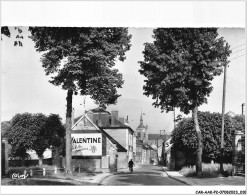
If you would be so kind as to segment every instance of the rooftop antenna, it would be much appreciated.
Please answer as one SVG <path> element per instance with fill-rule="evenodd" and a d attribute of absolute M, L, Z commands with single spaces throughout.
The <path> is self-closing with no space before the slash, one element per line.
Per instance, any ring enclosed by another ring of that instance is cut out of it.
<path fill-rule="evenodd" d="M 86 97 L 84 95 L 83 101 L 84 102 L 79 105 L 83 105 L 84 113 L 85 115 L 86 113 L 85 105 L 86 99 Z"/>
<path fill-rule="evenodd" d="M 85 104 L 86 102 L 86 96 L 84 96 L 84 114 L 86 114 Z"/>

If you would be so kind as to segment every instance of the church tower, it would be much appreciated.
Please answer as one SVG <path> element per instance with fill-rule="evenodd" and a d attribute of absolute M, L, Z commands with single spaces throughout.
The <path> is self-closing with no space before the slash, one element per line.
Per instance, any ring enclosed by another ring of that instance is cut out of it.
<path fill-rule="evenodd" d="M 141 110 L 140 123 L 136 130 L 137 134 L 137 139 L 143 141 L 143 142 L 147 142 L 148 140 L 148 129 L 147 131 L 148 127 L 146 126 L 144 126 L 143 121 L 143 114 Z"/>

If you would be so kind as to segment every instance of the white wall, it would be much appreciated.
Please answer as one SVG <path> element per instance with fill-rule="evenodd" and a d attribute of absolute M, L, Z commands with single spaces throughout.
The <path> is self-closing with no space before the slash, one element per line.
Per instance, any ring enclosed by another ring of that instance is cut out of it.
<path fill-rule="evenodd" d="M 117 167 L 119 169 L 124 168 L 128 168 L 128 164 L 127 153 L 125 152 L 118 152 L 118 156 Z"/>

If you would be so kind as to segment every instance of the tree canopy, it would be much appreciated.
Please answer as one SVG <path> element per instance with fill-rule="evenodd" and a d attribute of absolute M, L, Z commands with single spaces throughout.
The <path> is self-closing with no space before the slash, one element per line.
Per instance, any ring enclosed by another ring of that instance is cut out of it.
<path fill-rule="evenodd" d="M 158 28 L 153 31 L 154 43 L 145 43 L 145 48 L 143 52 L 145 60 L 140 62 L 141 66 L 140 73 L 146 77 L 144 89 L 145 93 L 144 94 L 152 97 L 155 101 L 153 105 L 167 111 L 172 111 L 176 107 L 180 108 L 181 111 L 187 114 L 195 107 L 207 102 L 207 98 L 212 90 L 213 89 L 211 82 L 216 75 L 220 75 L 223 70 L 223 66 L 228 63 L 227 58 L 230 53 L 229 46 L 223 38 L 218 38 L 217 28 Z"/>
<path fill-rule="evenodd" d="M 6 136 L 6 135 L 9 130 L 11 127 L 10 121 L 5 121 L 1 122 L 1 137 L 2 139 L 7 137 Z"/>
<path fill-rule="evenodd" d="M 2 35 L 4 35 L 8 37 L 10 37 L 10 35 L 11 35 L 8 27 L 6 26 L 2 26 L 1 29 L 1 38 L 2 40 Z"/>
<path fill-rule="evenodd" d="M 38 52 L 45 52 L 42 56 L 42 64 L 47 75 L 52 75 L 50 82 L 55 85 L 59 86 L 61 85 L 64 90 L 72 89 L 76 95 L 78 91 L 82 95 L 88 95 L 99 104 L 105 105 L 115 103 L 119 96 L 116 89 L 121 87 L 123 83 L 122 76 L 117 69 L 113 68 L 117 57 L 122 62 L 125 58 L 125 52 L 130 49 L 130 41 L 131 35 L 128 35 L 128 31 L 127 28 L 83 28 L 63 27 L 59 28 L 49 27 L 30 27 L 29 29 L 32 35 L 30 38 L 35 42 L 35 47 Z"/>
<path fill-rule="evenodd" d="M 22 28 L 20 27 L 14 27 L 14 28 L 17 32 L 18 33 L 15 38 L 16 38 L 14 42 L 14 46 L 20 46 L 22 47 L 23 45 L 22 40 L 24 37 L 22 35 Z M 1 29 L 1 41 L 2 39 L 2 35 L 4 35 L 8 37 L 11 37 L 11 33 L 8 26 L 2 26 Z"/>
<path fill-rule="evenodd" d="M 218 38 L 217 28 L 159 28 L 154 30 L 153 43 L 145 43 L 145 47 L 143 52 L 144 56 L 144 61 L 140 61 L 141 68 L 139 72 L 146 77 L 144 89 L 144 95 L 151 96 L 154 100 L 153 105 L 156 107 L 160 107 L 162 111 L 166 110 L 168 112 L 178 108 L 187 115 L 191 110 L 198 142 L 196 170 L 198 176 L 202 177 L 202 137 L 197 115 L 198 107 L 204 103 L 207 103 L 207 98 L 212 90 L 213 89 L 211 82 L 214 77 L 221 74 L 224 66 L 228 64 L 227 58 L 231 52 L 229 46 L 223 38 Z"/>
<path fill-rule="evenodd" d="M 27 150 L 34 150 L 41 159 L 44 151 L 52 146 L 59 146 L 65 134 L 65 130 L 61 122 L 61 118 L 57 115 L 51 113 L 48 117 L 40 113 L 36 114 L 26 113 L 21 114 L 16 114 L 12 119 L 10 124 L 11 126 L 6 134 L 8 141 L 12 148 L 12 152 L 13 156 L 24 157 Z"/>
<path fill-rule="evenodd" d="M 200 124 L 200 128 L 202 132 L 203 154 L 201 159 L 205 162 L 209 162 L 212 160 L 219 163 L 220 157 L 221 130 L 221 121 L 222 117 L 220 113 L 198 112 L 198 119 Z M 179 122 L 175 128 L 172 133 L 172 143 L 174 143 L 173 147 L 174 147 L 176 151 L 182 151 L 186 154 L 189 159 L 195 157 L 195 152 L 197 149 L 197 139 L 196 134 L 194 129 L 193 120 L 192 118 L 187 118 Z M 233 132 L 237 130 L 244 131 L 245 122 L 243 116 L 237 115 L 233 117 L 229 116 L 230 115 L 225 115 L 225 123 L 224 140 L 225 144 L 224 151 L 224 163 L 232 163 L 232 149 L 233 135 L 232 137 Z"/>

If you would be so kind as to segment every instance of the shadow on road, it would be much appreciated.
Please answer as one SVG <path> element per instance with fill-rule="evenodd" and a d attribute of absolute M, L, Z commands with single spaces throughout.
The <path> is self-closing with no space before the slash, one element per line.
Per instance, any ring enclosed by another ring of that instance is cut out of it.
<path fill-rule="evenodd" d="M 162 175 L 162 173 L 156 170 L 155 171 L 157 172 L 138 172 L 118 174 L 118 177 L 113 179 L 115 180 L 115 181 L 113 185 L 185 185 L 181 183 L 180 183 Z"/>

